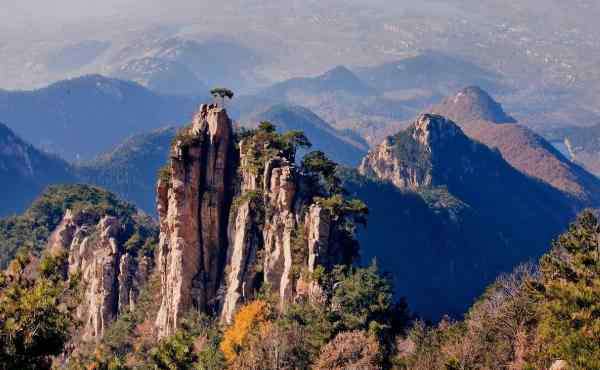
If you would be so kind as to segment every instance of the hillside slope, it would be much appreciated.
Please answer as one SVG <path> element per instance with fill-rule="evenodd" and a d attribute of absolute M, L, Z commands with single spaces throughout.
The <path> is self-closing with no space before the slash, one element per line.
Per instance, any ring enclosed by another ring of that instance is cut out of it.
<path fill-rule="evenodd" d="M 445 116 L 457 123 L 468 136 L 487 145 L 492 148 L 497 148 L 505 159 L 514 167 L 524 173 L 544 181 L 558 189 L 566 192 L 578 198 L 587 205 L 596 206 L 600 200 L 600 181 L 582 168 L 568 159 L 542 137 L 525 127 L 515 123 L 514 119 L 506 114 L 500 105 L 496 102 L 485 92 L 478 88 L 471 87 L 463 90 L 454 96 L 446 98 L 442 103 L 431 108 L 432 112 Z"/>
<path fill-rule="evenodd" d="M 41 152 L 17 136 L 7 127 L 0 122 L 0 216 L 22 212 L 29 204 L 48 184 L 67 183 L 74 181 L 75 177 L 69 164 L 57 157 Z"/>
<path fill-rule="evenodd" d="M 106 78 L 99 75 L 92 75 L 61 81 L 41 89 L 30 91 L 0 91 L 0 118 L 25 140 L 36 146 L 57 154 L 68 160 L 81 160 L 90 159 L 132 134 L 146 131 L 166 125 L 183 122 L 196 107 L 196 103 L 188 98 L 159 95 L 135 83 Z"/>
<path fill-rule="evenodd" d="M 168 156 L 171 143 L 177 132 L 177 127 L 165 127 L 146 133 L 132 136 L 108 152 L 91 161 L 79 164 L 76 167 L 78 178 L 83 182 L 93 184 L 107 189 L 117 194 L 128 201 L 135 204 L 149 214 L 155 215 L 156 211 L 156 193 L 155 184 L 158 171 L 164 164 Z"/>
<path fill-rule="evenodd" d="M 352 166 L 358 165 L 362 157 L 368 151 L 368 145 L 360 136 L 349 131 L 345 131 L 337 130 L 308 109 L 303 107 L 285 104 L 277 104 L 259 114 L 248 119 L 251 124 L 255 124 L 264 121 L 269 121 L 276 125 L 281 132 L 296 130 L 303 131 L 313 145 L 311 149 L 320 150 L 328 154 L 332 159 L 341 164 Z"/>
<path fill-rule="evenodd" d="M 56 276 L 71 282 L 79 281 L 76 304 L 73 316 L 79 323 L 70 334 L 72 344 L 65 349 L 66 356 L 81 349 L 83 342 L 92 342 L 100 339 L 113 321 L 121 315 L 132 311 L 153 267 L 153 254 L 158 234 L 156 224 L 148 217 L 138 212 L 136 208 L 119 200 L 115 195 L 99 188 L 83 185 L 51 186 L 21 215 L 0 219 L 0 268 L 4 269 L 16 255 L 26 256 L 30 263 L 26 270 L 35 271 L 35 266 L 48 257 L 55 259 L 54 266 Z"/>
<path fill-rule="evenodd" d="M 505 161 L 499 153 L 467 137 L 456 124 L 440 116 L 427 114 L 419 117 L 408 129 L 390 137 L 365 157 L 359 169 L 360 173 L 374 180 L 388 182 L 404 192 L 418 193 L 423 200 L 402 193 L 398 194 L 384 188 L 377 189 L 370 185 L 357 188 L 356 194 L 366 201 L 372 211 L 370 229 L 361 236 L 363 249 L 368 256 L 386 256 L 380 260 L 383 267 L 399 276 L 400 291 L 405 291 L 417 311 L 437 318 L 445 312 L 462 313 L 498 273 L 511 270 L 518 263 L 539 257 L 544 252 L 552 239 L 566 227 L 580 205 L 568 195 L 538 180 L 522 174 Z M 423 205 L 424 201 L 435 206 L 429 211 Z M 421 289 L 403 285 L 409 280 Z"/>
<path fill-rule="evenodd" d="M 582 127 L 564 127 L 546 130 L 541 133 L 550 141 L 563 147 L 566 155 L 572 160 L 579 164 L 592 173 L 600 177 L 600 125 Z"/>

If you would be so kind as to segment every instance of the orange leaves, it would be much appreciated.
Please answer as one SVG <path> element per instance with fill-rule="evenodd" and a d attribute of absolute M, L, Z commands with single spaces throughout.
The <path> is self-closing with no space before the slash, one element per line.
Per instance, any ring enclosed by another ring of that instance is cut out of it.
<path fill-rule="evenodd" d="M 235 316 L 233 323 L 225 332 L 220 347 L 228 363 L 232 363 L 236 358 L 241 349 L 244 342 L 253 329 L 258 325 L 266 321 L 268 312 L 268 306 L 266 302 L 258 300 L 256 300 L 241 308 Z"/>

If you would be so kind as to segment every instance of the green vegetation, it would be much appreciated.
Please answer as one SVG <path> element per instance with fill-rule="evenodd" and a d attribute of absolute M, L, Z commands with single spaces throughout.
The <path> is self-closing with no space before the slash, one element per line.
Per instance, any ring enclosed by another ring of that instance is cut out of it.
<path fill-rule="evenodd" d="M 151 220 L 145 216 L 139 215 L 132 205 L 122 202 L 113 194 L 99 188 L 85 185 L 50 186 L 32 205 L 23 215 L 15 216 L 0 220 L 0 267 L 5 266 L 16 255 L 19 250 L 26 250 L 38 256 L 46 244 L 52 230 L 57 227 L 67 210 L 71 210 L 75 218 L 82 218 L 87 223 L 96 223 L 103 215 L 109 215 L 118 218 L 125 226 L 126 232 L 125 237 L 133 239 L 127 244 L 132 250 L 152 248 L 147 237 L 157 233 Z"/>
<path fill-rule="evenodd" d="M 319 188 L 319 184 L 323 184 L 326 191 L 331 194 L 335 194 L 342 193 L 341 182 L 336 172 L 338 167 L 336 163 L 332 161 L 321 151 L 314 151 L 307 154 L 302 161 L 302 170 L 308 176 L 313 188 Z"/>
<path fill-rule="evenodd" d="M 561 360 L 566 362 L 570 369 L 600 369 L 600 269 L 600 223 L 593 213 L 586 211 L 554 242 L 552 250 L 540 260 L 539 266 L 520 265 L 512 274 L 500 276 L 468 313 L 464 322 L 453 322 L 445 320 L 435 327 L 429 328 L 422 323 L 417 323 L 406 340 L 415 348 L 410 353 L 398 353 L 397 363 L 400 368 L 421 369 L 437 368 L 462 369 L 514 368 L 531 369 L 550 368 L 554 362 Z"/>
<path fill-rule="evenodd" d="M 539 324 L 536 331 L 537 343 L 540 349 L 534 357 L 536 363 L 542 364 L 558 358 L 565 360 L 573 367 L 583 369 L 600 368 L 600 224 L 597 217 L 591 212 L 584 212 L 565 234 L 561 235 L 555 243 L 552 252 L 543 257 L 540 263 L 541 280 L 534 287 L 534 297 L 539 300 L 538 315 Z"/>
<path fill-rule="evenodd" d="M 72 315 L 77 299 L 73 294 L 76 290 L 76 279 L 71 279 L 71 286 L 62 279 L 59 266 L 64 265 L 66 255 L 52 256 L 48 255 L 44 256 L 37 271 L 37 276 L 28 276 L 27 267 L 31 261 L 27 254 L 20 254 L 13 261 L 8 270 L 0 275 L 0 369 L 50 369 L 52 357 L 60 354 L 70 337 L 70 331 L 76 324 Z"/>
<path fill-rule="evenodd" d="M 389 277 L 380 274 L 377 265 L 373 262 L 368 268 L 351 268 L 343 266 L 339 266 L 334 269 L 329 277 L 330 281 L 325 284 L 331 291 L 332 296 L 333 318 L 334 327 L 339 331 L 370 330 L 374 336 L 380 337 L 383 331 L 390 328 L 391 313 L 393 306 L 393 289 Z"/>
<path fill-rule="evenodd" d="M 202 137 L 192 133 L 191 127 L 185 127 L 178 130 L 175 136 L 172 140 L 171 146 L 177 145 L 181 150 L 184 156 L 187 155 L 187 150 L 189 147 L 199 145 L 202 139 Z"/>
<path fill-rule="evenodd" d="M 225 98 L 232 99 L 233 99 L 234 95 L 233 91 L 229 89 L 225 88 L 217 87 L 218 88 L 213 88 L 210 92 L 213 97 L 216 98 L 220 98 L 222 106 L 224 106 L 225 100 Z"/>
<path fill-rule="evenodd" d="M 263 201 L 264 193 L 261 191 L 254 190 L 256 191 L 247 191 L 234 198 L 232 202 L 232 211 L 236 212 L 239 207 L 246 203 L 252 204 L 252 208 L 256 211 L 263 211 L 264 206 Z"/>
<path fill-rule="evenodd" d="M 168 164 L 161 167 L 158 172 L 158 179 L 169 186 L 171 179 L 171 166 Z"/>
<path fill-rule="evenodd" d="M 150 351 L 150 368 L 177 370 L 196 369 L 216 370 L 224 368 L 224 359 L 223 355 L 219 349 L 220 336 L 213 322 L 204 316 L 196 314 L 191 314 L 182 324 L 180 329 L 172 336 L 160 341 L 157 346 Z"/>
<path fill-rule="evenodd" d="M 398 330 L 408 316 L 404 305 L 394 305 L 392 299 L 392 289 L 390 281 L 378 272 L 376 264 L 366 268 L 346 268 L 339 266 L 330 273 L 323 272 L 321 279 L 324 289 L 324 295 L 321 302 L 300 301 L 289 304 L 283 312 L 277 309 L 276 299 L 265 298 L 251 302 L 239 311 L 232 324 L 224 333 L 221 347 L 231 369 L 288 369 L 329 368 L 324 365 L 336 361 L 355 361 L 359 364 L 374 361 L 375 368 L 385 367 L 385 355 L 393 345 L 393 333 Z M 353 343 L 352 338 L 363 338 L 367 343 L 368 353 L 357 351 L 355 345 L 348 350 L 351 354 L 342 350 L 349 343 L 341 339 L 349 336 L 349 342 Z M 337 346 L 342 342 L 342 347 Z"/>
<path fill-rule="evenodd" d="M 296 153 L 299 148 L 309 148 L 311 144 L 301 131 L 290 131 L 283 134 L 277 133 L 274 125 L 269 122 L 261 122 L 256 130 L 244 130 L 238 133 L 238 141 L 243 142 L 244 157 L 247 161 L 245 170 L 248 170 L 256 174 L 261 174 L 264 170 L 266 163 L 277 156 L 279 156 L 287 160 L 291 163 L 295 163 L 295 157 Z"/>

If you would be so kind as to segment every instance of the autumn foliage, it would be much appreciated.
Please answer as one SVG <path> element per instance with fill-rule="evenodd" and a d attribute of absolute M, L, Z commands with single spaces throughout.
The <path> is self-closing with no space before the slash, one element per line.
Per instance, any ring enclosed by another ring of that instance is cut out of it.
<path fill-rule="evenodd" d="M 236 359 L 246 339 L 254 328 L 266 320 L 268 309 L 267 303 L 260 300 L 256 300 L 241 308 L 234 318 L 233 324 L 225 331 L 220 347 L 228 363 L 233 363 Z"/>

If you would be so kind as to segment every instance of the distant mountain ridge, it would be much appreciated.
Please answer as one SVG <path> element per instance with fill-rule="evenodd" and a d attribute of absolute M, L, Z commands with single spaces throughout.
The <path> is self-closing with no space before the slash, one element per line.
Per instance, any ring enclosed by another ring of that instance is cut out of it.
<path fill-rule="evenodd" d="M 309 94 L 317 94 L 339 92 L 343 92 L 355 95 L 364 96 L 376 94 L 376 90 L 361 81 L 354 73 L 344 66 L 338 66 L 321 75 L 314 77 L 293 78 L 283 82 L 277 83 L 261 92 L 260 96 L 272 98 L 282 98 L 294 93 Z"/>
<path fill-rule="evenodd" d="M 311 150 L 320 150 L 328 154 L 332 159 L 341 164 L 351 166 L 355 166 L 359 164 L 362 157 L 368 151 L 369 147 L 365 140 L 358 135 L 348 131 L 341 131 L 334 128 L 323 120 L 313 112 L 306 108 L 298 106 L 286 104 L 276 104 L 265 111 L 247 120 L 255 124 L 264 121 L 268 121 L 276 125 L 278 129 L 282 132 L 293 130 L 299 130 L 304 132 L 313 145 Z"/>
<path fill-rule="evenodd" d="M 134 133 L 139 133 L 167 125 L 184 122 L 197 107 L 196 99 L 156 94 L 136 83 L 108 78 L 98 75 L 89 75 L 62 81 L 41 89 L 30 91 L 0 91 L 0 119 L 24 139 L 36 146 L 57 154 L 68 160 L 81 160 L 90 159 Z"/>
<path fill-rule="evenodd" d="M 460 117 L 461 121 L 467 122 L 482 120 L 494 123 L 516 123 L 516 120 L 505 112 L 502 106 L 497 102 L 485 91 L 477 86 L 471 86 L 463 89 L 453 96 L 448 97 L 443 100 L 441 104 L 437 105 L 436 109 L 444 112 L 449 117 Z"/>
<path fill-rule="evenodd" d="M 495 73 L 487 70 L 469 61 L 444 53 L 433 51 L 424 51 L 414 56 L 370 67 L 363 67 L 355 69 L 357 76 L 373 87 L 381 91 L 390 91 L 406 89 L 422 89 L 429 86 L 436 94 L 448 92 L 464 86 L 473 85 L 478 85 L 490 90 L 497 90 L 502 88 L 497 81 L 500 77 Z"/>
<path fill-rule="evenodd" d="M 131 60 L 116 71 L 112 73 L 113 76 L 122 79 L 134 81 L 158 93 L 178 95 L 197 95 L 203 97 L 207 96 L 210 88 L 196 76 L 196 74 L 185 65 L 175 61 L 161 59 L 159 58 L 146 57 L 143 58 Z"/>
<path fill-rule="evenodd" d="M 243 45 L 234 40 L 219 38 L 212 38 L 204 40 L 194 40 L 175 36 L 173 37 L 143 37 L 128 44 L 113 53 L 106 63 L 112 73 L 119 76 L 119 70 L 141 59 L 149 58 L 164 63 L 171 63 L 185 68 L 199 80 L 203 81 L 210 86 L 225 86 L 235 89 L 242 89 L 252 85 L 255 78 L 253 69 L 261 63 L 261 57 L 258 52 Z M 145 68 L 141 65 L 136 74 L 142 74 L 153 73 L 159 80 L 169 76 L 159 70 L 152 73 L 154 68 Z"/>
<path fill-rule="evenodd" d="M 127 139 L 108 152 L 91 161 L 81 163 L 76 166 L 77 175 L 81 182 L 93 184 L 107 189 L 117 194 L 128 201 L 133 203 L 149 214 L 155 214 L 156 182 L 158 171 L 164 164 L 168 157 L 169 149 L 173 139 L 176 135 L 178 128 L 174 127 L 165 127 L 150 132 L 132 136 Z"/>
<path fill-rule="evenodd" d="M 542 133 L 548 140 L 564 146 L 565 154 L 572 160 L 579 164 L 600 178 L 600 125 L 593 125 L 584 127 L 567 127 L 552 129 L 546 131 Z"/>
<path fill-rule="evenodd" d="M 75 181 L 75 177 L 69 164 L 57 157 L 38 150 L 24 141 L 6 126 L 0 123 L 0 215 L 4 216 L 23 211 L 28 204 L 35 199 L 44 188 L 51 184 L 69 183 Z"/>
<path fill-rule="evenodd" d="M 515 123 L 514 119 L 506 114 L 499 103 L 495 102 L 486 92 L 479 88 L 470 87 L 462 90 L 453 96 L 447 98 L 440 104 L 432 107 L 429 111 L 448 117 L 459 125 L 468 136 L 483 143 L 492 148 L 497 148 L 508 162 L 523 173 L 542 180 L 555 187 L 570 194 L 590 206 L 597 206 L 600 202 L 600 181 L 595 177 L 576 164 L 566 158 L 541 136 L 524 126 Z"/>

